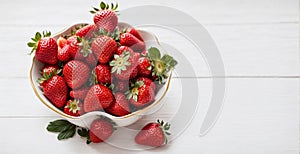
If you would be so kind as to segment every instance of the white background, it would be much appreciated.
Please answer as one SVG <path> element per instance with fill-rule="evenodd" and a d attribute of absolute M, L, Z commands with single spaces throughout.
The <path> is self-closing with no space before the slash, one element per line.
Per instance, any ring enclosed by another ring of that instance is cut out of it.
<path fill-rule="evenodd" d="M 226 74 L 226 98 L 222 113 L 214 128 L 205 136 L 199 137 L 200 128 L 211 94 L 211 75 L 203 68 L 194 68 L 205 71 L 197 72 L 199 85 L 200 97 L 203 101 L 196 115 L 188 129 L 178 138 L 167 146 L 152 150 L 144 151 L 144 153 L 209 153 L 228 154 L 242 153 L 257 154 L 299 154 L 299 51 L 298 47 L 299 37 L 299 21 L 298 0 L 225 0 L 221 1 L 213 0 L 190 0 L 186 1 L 172 0 L 119 0 L 120 10 L 146 4 L 163 5 L 179 9 L 194 17 L 207 29 L 214 39 L 219 49 L 224 62 Z M 86 145 L 84 141 L 78 137 L 65 141 L 56 141 L 56 134 L 48 133 L 45 128 L 49 122 L 59 118 L 56 114 L 45 107 L 35 96 L 30 86 L 28 76 L 31 57 L 26 54 L 31 50 L 25 46 L 36 31 L 50 30 L 54 33 L 73 23 L 92 21 L 92 17 L 89 13 L 91 6 L 96 5 L 99 1 L 73 0 L 66 1 L 58 0 L 41 1 L 35 0 L 11 0 L 0 3 L 0 49 L 1 53 L 0 60 L 0 92 L 1 96 L 0 111 L 0 153 L 110 153 L 141 153 L 139 152 L 125 151 L 111 146 L 105 143 L 99 144 Z M 158 117 L 164 119 L 169 119 L 174 107 L 169 103 L 176 100 L 176 84 L 178 79 L 174 79 L 174 83 L 167 97 L 168 104 L 154 116 L 146 116 L 135 125 L 140 127 L 151 119 Z M 183 43 L 177 42 L 177 47 L 185 47 Z M 197 63 L 197 59 L 191 59 L 191 63 Z"/>

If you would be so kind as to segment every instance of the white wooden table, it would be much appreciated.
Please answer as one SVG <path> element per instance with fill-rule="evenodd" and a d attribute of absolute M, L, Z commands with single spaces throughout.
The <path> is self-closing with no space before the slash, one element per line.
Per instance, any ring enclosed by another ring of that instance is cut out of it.
<path fill-rule="evenodd" d="M 186 1 L 172 0 L 159 1 L 155 0 L 119 0 L 120 9 L 147 4 L 170 6 L 181 10 L 192 16 L 205 26 L 214 39 L 219 49 L 224 62 L 226 74 L 226 98 L 222 113 L 214 128 L 205 136 L 199 138 L 199 130 L 208 105 L 204 103 L 200 105 L 197 114 L 188 129 L 178 138 L 165 147 L 147 151 L 143 153 L 204 153 L 233 154 L 237 153 L 256 154 L 299 154 L 299 45 L 299 14 L 298 7 L 300 3 L 296 0 L 228 0 L 220 1 L 190 0 Z M 25 1 L 17 0 L 1 2 L 0 11 L 0 47 L 1 51 L 0 62 L 0 91 L 2 100 L 0 104 L 0 153 L 114 153 L 124 152 L 123 150 L 104 144 L 86 145 L 83 140 L 78 137 L 65 141 L 56 141 L 56 134 L 48 133 L 45 128 L 49 122 L 59 118 L 57 115 L 42 105 L 34 95 L 29 83 L 28 75 L 31 57 L 26 54 L 30 51 L 25 45 L 36 31 L 49 30 L 56 32 L 72 23 L 81 22 L 90 22 L 92 17 L 88 12 L 91 6 L 96 5 L 98 1 L 91 1 L 77 0 L 67 1 L 55 0 L 47 1 L 29 0 Z M 200 68 L 201 72 L 197 72 L 199 84 L 200 98 L 205 102 L 209 102 L 211 87 L 211 77 L 205 69 Z M 156 117 L 168 117 L 168 109 L 164 108 L 157 113 Z M 171 89 L 167 97 L 168 102 L 173 102 L 176 89 Z M 140 120 L 137 125 L 141 124 L 153 119 L 154 117 L 149 116 Z M 125 153 L 139 153 L 141 152 L 125 151 Z M 177 43 L 178 46 L 184 47 L 184 44 Z"/>

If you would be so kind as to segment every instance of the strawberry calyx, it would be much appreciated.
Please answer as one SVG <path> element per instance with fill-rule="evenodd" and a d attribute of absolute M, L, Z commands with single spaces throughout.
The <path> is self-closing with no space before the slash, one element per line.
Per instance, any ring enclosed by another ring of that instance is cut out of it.
<path fill-rule="evenodd" d="M 108 4 L 104 2 L 101 2 L 99 8 L 93 7 L 93 9 L 89 12 L 93 14 L 94 14 L 99 11 L 104 10 L 109 10 L 109 9 L 115 12 L 119 12 L 117 11 L 118 7 L 118 3 L 115 4 L 111 3 L 111 5 Z"/>
<path fill-rule="evenodd" d="M 91 44 L 91 41 L 80 37 L 78 35 L 77 38 L 77 45 L 81 47 L 80 54 L 81 52 L 83 57 L 87 57 L 88 55 L 92 53 L 91 46 L 90 48 Z"/>
<path fill-rule="evenodd" d="M 75 26 L 75 27 L 71 29 L 70 33 L 68 35 L 64 35 L 62 36 L 66 39 L 76 34 L 77 31 L 87 25 L 89 24 L 82 24 L 78 26 Z"/>
<path fill-rule="evenodd" d="M 120 40 L 120 38 L 121 32 L 117 26 L 113 31 L 108 31 L 103 28 L 101 28 L 97 31 L 96 32 L 95 34 L 94 32 L 94 37 L 102 36 L 106 36 L 110 37 L 116 41 L 118 44 Z"/>
<path fill-rule="evenodd" d="M 58 70 L 54 70 L 50 72 L 47 72 L 45 69 L 42 73 L 42 77 L 40 79 L 39 77 L 37 81 L 40 85 L 41 84 L 45 81 L 47 81 L 52 78 L 52 77 L 61 73 L 63 71 L 60 69 L 56 69 Z"/>
<path fill-rule="evenodd" d="M 43 31 L 42 33 L 38 32 L 36 32 L 35 36 L 32 38 L 31 39 L 32 41 L 27 43 L 27 46 L 33 49 L 31 51 L 29 54 L 32 54 L 35 50 L 36 52 L 36 50 L 38 46 L 38 44 L 41 38 L 48 37 L 52 36 L 51 35 L 51 32 L 49 31 Z"/>
<path fill-rule="evenodd" d="M 64 107 L 67 108 L 68 108 L 70 112 L 74 113 L 74 114 L 78 111 L 80 110 L 79 104 L 79 100 L 75 99 L 73 100 L 71 100 L 69 104 L 66 106 Z"/>
<path fill-rule="evenodd" d="M 115 54 L 114 56 L 114 60 L 113 60 L 108 64 L 113 67 L 112 68 L 111 73 L 117 72 L 115 73 L 120 74 L 121 74 L 121 71 L 123 71 L 127 70 L 127 66 L 129 66 L 132 64 L 129 61 L 130 56 L 130 52 L 126 51 L 124 51 L 121 55 Z"/>
<path fill-rule="evenodd" d="M 136 101 L 137 101 L 139 93 L 139 90 L 138 89 L 144 85 L 144 82 L 142 81 L 136 81 L 133 85 L 133 82 L 130 87 L 130 90 L 125 93 L 126 96 L 127 94 L 127 99 L 132 99 Z"/>
<path fill-rule="evenodd" d="M 160 52 L 157 48 L 153 47 L 152 47 L 148 49 L 148 57 L 151 63 L 152 68 L 153 66 L 152 72 L 152 76 L 156 76 L 156 79 L 154 79 L 160 83 L 158 84 L 163 84 L 165 83 L 167 78 L 168 78 L 168 72 L 174 68 L 177 64 L 177 61 L 171 56 L 167 54 L 166 54 L 161 57 L 161 53 Z"/>
<path fill-rule="evenodd" d="M 161 122 L 158 118 L 157 123 L 161 126 L 159 126 L 164 134 L 164 139 L 165 139 L 164 143 L 167 144 L 168 143 L 167 136 L 170 135 L 171 135 L 171 133 L 167 131 L 169 130 L 171 125 L 168 123 L 164 123 L 163 119 Z"/>

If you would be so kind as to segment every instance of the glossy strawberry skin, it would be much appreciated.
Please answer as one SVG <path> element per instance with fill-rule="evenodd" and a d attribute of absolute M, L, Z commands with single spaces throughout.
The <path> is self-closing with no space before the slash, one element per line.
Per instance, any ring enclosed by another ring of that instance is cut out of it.
<path fill-rule="evenodd" d="M 108 63 L 113 56 L 113 55 L 117 49 L 117 44 L 112 38 L 105 36 L 99 36 L 92 42 L 92 46 L 91 49 L 100 63 L 104 64 Z"/>
<path fill-rule="evenodd" d="M 148 77 L 151 73 L 152 72 L 151 67 L 151 63 L 149 59 L 145 57 L 143 57 L 139 59 L 138 64 L 138 75 L 144 77 Z"/>
<path fill-rule="evenodd" d="M 142 130 L 137 134 L 135 138 L 135 142 L 139 144 L 144 145 L 156 147 L 163 145 L 165 142 L 165 137 L 163 132 L 161 128 L 160 129 L 160 124 L 156 123 L 150 123 L 148 124 L 142 128 Z"/>
<path fill-rule="evenodd" d="M 77 36 L 76 35 L 72 35 L 74 36 L 69 36 L 71 37 L 67 38 L 67 44 L 72 44 L 70 43 L 77 44 Z"/>
<path fill-rule="evenodd" d="M 65 38 L 61 37 L 60 36 L 57 40 L 57 43 L 59 48 L 63 48 L 67 43 L 67 40 Z"/>
<path fill-rule="evenodd" d="M 68 45 L 66 45 L 62 48 L 58 50 L 58 55 L 57 53 L 58 60 L 62 61 L 63 62 L 67 62 L 71 60 L 71 55 L 70 57 L 69 51 L 70 45 L 66 44 Z"/>
<path fill-rule="evenodd" d="M 112 94 L 111 90 L 104 86 L 99 84 L 92 86 L 91 88 L 87 94 L 84 101 L 84 111 L 87 112 L 95 111 L 104 109 L 110 106 L 111 104 L 114 100 L 113 94 Z"/>
<path fill-rule="evenodd" d="M 132 28 L 128 28 L 126 32 L 127 32 L 133 35 L 137 38 L 142 41 L 144 41 L 142 37 L 138 31 L 136 29 Z"/>
<path fill-rule="evenodd" d="M 43 75 L 44 72 L 49 75 L 50 75 L 50 73 L 54 74 L 54 72 L 55 74 L 58 69 L 58 66 L 54 65 L 46 65 L 42 68 L 41 72 Z"/>
<path fill-rule="evenodd" d="M 75 35 L 83 38 L 89 38 L 93 36 L 95 31 L 96 31 L 97 27 L 94 25 L 87 25 L 81 28 L 82 29 L 77 30 Z"/>
<path fill-rule="evenodd" d="M 47 81 L 44 81 L 43 84 L 43 88 L 44 94 L 52 103 L 52 104 L 58 108 L 61 108 L 65 106 L 67 99 L 68 92 L 68 88 L 63 77 L 57 75 L 55 76 L 54 76 Z"/>
<path fill-rule="evenodd" d="M 71 98 L 75 99 L 84 100 L 86 96 L 86 95 L 88 92 L 90 88 L 88 87 L 83 87 L 83 88 L 71 90 L 69 95 L 70 95 Z"/>
<path fill-rule="evenodd" d="M 155 81 L 154 83 L 151 79 L 144 77 L 140 77 L 135 80 L 137 81 L 143 81 L 144 84 L 151 87 L 153 90 L 154 92 L 156 90 L 156 86 Z"/>
<path fill-rule="evenodd" d="M 120 55 L 125 51 L 129 51 L 127 52 L 133 53 L 134 52 L 130 47 L 124 46 L 119 46 L 116 52 L 116 54 Z"/>
<path fill-rule="evenodd" d="M 100 64 L 95 68 L 95 73 L 97 77 L 98 83 L 111 83 L 112 80 L 110 71 L 110 67 L 106 65 Z"/>
<path fill-rule="evenodd" d="M 95 143 L 99 143 L 104 141 L 110 137 L 112 135 L 113 131 L 113 127 L 109 122 L 102 119 L 97 119 L 93 121 L 90 127 L 89 135 L 90 137 L 91 142 Z"/>
<path fill-rule="evenodd" d="M 121 93 L 117 93 L 113 96 L 115 96 L 115 101 L 104 111 L 106 111 L 111 114 L 117 116 L 124 116 L 130 113 L 130 109 L 129 105 L 128 100 L 127 100 L 125 95 Z"/>
<path fill-rule="evenodd" d="M 97 14 L 94 15 L 94 19 L 93 19 L 95 24 L 95 26 L 96 24 L 98 28 L 103 28 L 108 31 L 113 31 L 116 27 L 118 23 L 118 19 L 116 14 L 114 14 L 116 13 L 110 10 L 101 10 L 95 13 Z"/>
<path fill-rule="evenodd" d="M 141 52 L 141 51 L 145 50 L 146 47 L 144 42 L 140 40 L 133 35 L 129 33 L 124 33 L 120 35 L 120 43 L 121 45 L 130 47 L 132 49 L 137 52 Z"/>
<path fill-rule="evenodd" d="M 83 104 L 80 102 L 78 105 L 80 109 L 75 112 L 77 113 L 73 113 L 73 112 L 69 110 L 71 109 L 67 107 L 70 103 L 71 100 L 69 100 L 64 108 L 64 113 L 65 113 L 71 116 L 79 116 L 83 114 L 81 113 L 85 113 L 80 110 L 83 110 Z"/>
<path fill-rule="evenodd" d="M 138 97 L 136 102 L 135 100 L 131 98 L 130 101 L 131 104 L 136 107 L 140 108 L 150 104 L 154 99 L 155 97 L 155 91 L 148 85 L 144 84 L 144 85 L 138 88 Z"/>
<path fill-rule="evenodd" d="M 73 61 L 69 61 L 64 67 L 63 70 L 63 74 L 66 81 L 69 87 L 73 89 L 76 89 L 82 86 L 88 80 L 91 73 L 90 68 L 84 63 L 80 61 L 72 60 Z"/>
<path fill-rule="evenodd" d="M 55 39 L 48 37 L 44 37 L 46 38 L 41 38 L 38 43 L 38 45 L 35 54 L 35 58 L 41 62 L 47 64 L 54 65 L 58 63 L 57 54 L 58 50 L 58 46 Z"/>

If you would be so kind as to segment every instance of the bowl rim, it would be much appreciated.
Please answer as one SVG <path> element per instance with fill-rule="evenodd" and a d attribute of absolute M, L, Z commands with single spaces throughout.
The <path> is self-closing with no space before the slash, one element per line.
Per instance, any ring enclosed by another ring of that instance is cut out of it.
<path fill-rule="evenodd" d="M 74 120 L 84 118 L 87 113 L 84 114 L 79 116 L 72 116 L 65 113 L 57 108 L 53 105 L 50 105 L 51 102 L 48 100 L 44 100 L 40 95 L 37 89 L 38 87 L 35 86 L 33 79 L 33 70 L 35 58 L 35 53 L 32 57 L 30 69 L 30 75 L 29 73 L 30 79 L 30 83 L 36 96 L 38 97 L 40 101 L 50 109 L 55 112 L 61 116 L 65 118 L 68 118 Z M 166 83 L 166 87 L 162 95 L 152 103 L 144 108 L 131 113 L 124 116 L 116 117 L 118 116 L 110 115 L 115 119 L 123 119 L 128 118 L 132 116 L 138 115 L 141 113 L 146 112 L 161 102 L 161 101 L 165 96 L 169 89 L 170 84 L 172 76 L 172 70 L 170 70 L 169 76 Z M 76 23 L 78 24 L 73 24 L 70 26 L 54 34 L 53 36 L 60 36 L 60 35 L 68 30 L 73 27 L 80 24 L 87 24 L 85 23 Z M 154 37 L 157 44 L 160 45 L 160 44 L 156 35 L 153 34 L 153 33 L 142 30 L 138 30 L 138 31 L 142 31 L 150 34 Z M 129 25 L 126 23 L 121 22 L 118 24 L 125 24 Z M 98 112 L 100 111 L 91 111 L 93 112 L 89 112 L 89 113 Z M 107 113 L 105 112 L 104 112 L 102 113 Z M 46 102 L 48 101 L 49 103 Z"/>

